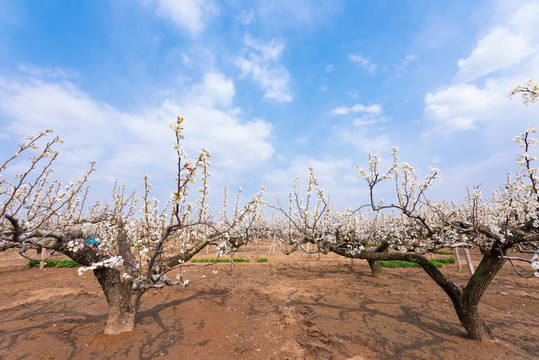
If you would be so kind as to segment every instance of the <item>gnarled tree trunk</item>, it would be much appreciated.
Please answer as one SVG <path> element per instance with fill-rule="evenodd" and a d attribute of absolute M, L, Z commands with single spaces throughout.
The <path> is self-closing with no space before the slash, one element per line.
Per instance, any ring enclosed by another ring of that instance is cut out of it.
<path fill-rule="evenodd" d="M 128 281 L 122 281 L 119 270 L 112 268 L 99 268 L 94 270 L 94 274 L 102 288 L 106 297 L 108 305 L 108 314 L 104 334 L 118 334 L 124 332 L 128 332 L 133 330 L 135 325 L 135 317 L 138 311 L 140 298 L 144 292 L 140 290 L 132 291 L 132 284 Z"/>
<path fill-rule="evenodd" d="M 484 254 L 481 262 L 469 281 L 465 288 L 459 288 L 457 296 L 450 296 L 457 314 L 461 323 L 472 339 L 483 341 L 497 341 L 479 314 L 478 307 L 481 298 L 492 280 L 504 265 L 505 260 L 501 255 L 506 255 L 511 250 L 493 248 Z"/>
<path fill-rule="evenodd" d="M 370 251 L 366 251 L 352 255 L 345 249 L 336 248 L 331 250 L 341 256 L 367 259 L 369 264 L 383 260 L 400 260 L 412 262 L 419 264 L 428 275 L 442 288 L 451 299 L 459 320 L 470 337 L 475 340 L 482 341 L 497 341 L 480 316 L 478 308 L 479 303 L 485 291 L 493 279 L 502 267 L 505 262 L 504 257 L 511 251 L 510 247 L 499 244 L 493 245 L 491 249 L 483 254 L 483 258 L 477 269 L 469 281 L 466 287 L 450 281 L 431 263 L 423 255 L 417 254 L 390 253 L 386 252 Z"/>
<path fill-rule="evenodd" d="M 380 260 L 375 260 L 367 259 L 369 266 L 374 277 L 379 278 L 381 277 L 382 271 L 379 261 Z M 387 242 L 384 242 L 375 249 L 374 252 L 387 252 L 389 246 Z"/>
<path fill-rule="evenodd" d="M 480 316 L 478 309 L 478 305 L 470 301 L 468 297 L 463 294 L 459 301 L 452 301 L 456 312 L 461 323 L 470 337 L 475 340 L 482 341 L 496 341 L 496 340 L 492 333 Z"/>

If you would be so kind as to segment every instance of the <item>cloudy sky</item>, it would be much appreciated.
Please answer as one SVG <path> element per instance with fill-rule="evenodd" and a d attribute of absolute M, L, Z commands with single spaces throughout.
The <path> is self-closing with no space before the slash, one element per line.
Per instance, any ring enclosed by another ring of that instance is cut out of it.
<path fill-rule="evenodd" d="M 175 169 L 172 133 L 168 125 L 178 116 L 185 117 L 185 148 L 192 157 L 203 147 L 212 152 L 212 200 L 218 206 L 225 184 L 233 191 L 243 186 L 245 195 L 255 193 L 262 183 L 267 184 L 267 199 L 287 196 L 297 175 L 305 181 L 308 167 L 314 166 L 322 186 L 332 195 L 337 207 L 350 207 L 365 200 L 366 190 L 353 167 L 364 164 L 366 151 L 377 152 L 387 159 L 393 145 L 399 147 L 402 159 L 415 166 L 422 175 L 434 167 L 442 170 L 442 181 L 432 190 L 432 196 L 462 201 L 467 186 L 481 183 L 485 192 L 503 184 L 507 172 L 515 169 L 515 157 L 519 150 L 511 140 L 530 125 L 539 124 L 539 105 L 523 105 L 520 99 L 507 97 L 513 87 L 539 77 L 539 1 L 467 0 L 446 1 L 232 0 L 202 0 L 18 1 L 0 0 L 0 159 L 10 155 L 24 136 L 49 127 L 65 140 L 55 174 L 64 181 L 79 176 L 92 159 L 99 171 L 93 176 L 93 198 L 105 197 L 116 178 L 131 189 L 142 189 L 144 173 L 148 175 L 155 194 L 166 201 L 173 188 Z"/>

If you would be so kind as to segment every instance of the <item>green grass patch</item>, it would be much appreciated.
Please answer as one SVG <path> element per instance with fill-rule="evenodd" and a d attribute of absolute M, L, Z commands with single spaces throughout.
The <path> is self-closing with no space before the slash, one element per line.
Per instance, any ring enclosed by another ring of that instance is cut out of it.
<path fill-rule="evenodd" d="M 256 262 L 263 263 L 268 262 L 268 258 L 260 258 L 256 260 Z"/>
<path fill-rule="evenodd" d="M 450 251 L 438 250 L 434 251 L 435 254 L 446 255 L 453 255 L 454 253 Z"/>
<path fill-rule="evenodd" d="M 230 259 L 222 258 L 202 258 L 200 259 L 191 259 L 191 262 L 196 263 L 230 263 Z M 234 258 L 233 261 L 236 262 L 242 262 L 249 263 L 250 261 L 249 259 L 243 258 Z"/>
<path fill-rule="evenodd" d="M 439 259 L 433 259 L 429 260 L 432 261 L 430 262 L 436 265 L 437 263 L 442 264 L 453 264 L 456 262 L 455 258 L 441 258 Z"/>
<path fill-rule="evenodd" d="M 388 261 L 380 261 L 380 266 L 383 267 L 394 268 L 398 268 L 403 267 L 401 268 L 421 267 L 419 264 L 411 262 L 399 260 L 392 260 Z M 439 268 L 440 268 L 445 264 L 453 264 L 456 260 L 453 258 L 444 258 L 440 259 L 433 259 L 429 260 L 432 264 Z"/>
<path fill-rule="evenodd" d="M 82 265 L 73 260 L 69 259 L 64 259 L 66 260 L 49 260 L 45 261 L 45 267 L 67 268 L 78 267 Z M 39 267 L 41 261 L 37 260 L 30 260 L 27 265 L 31 268 L 35 267 Z"/>
<path fill-rule="evenodd" d="M 30 260 L 27 265 L 29 265 L 27 266 L 31 268 L 35 267 L 38 267 L 40 263 L 40 261 L 38 260 Z"/>
<path fill-rule="evenodd" d="M 415 267 L 420 267 L 420 265 L 416 263 L 406 261 L 398 260 L 392 260 L 388 261 L 381 261 L 379 262 L 381 267 L 394 268 L 400 268 L 400 267 L 404 268 Z"/>
<path fill-rule="evenodd" d="M 229 259 L 219 258 L 203 258 L 199 259 L 191 259 L 191 262 L 196 263 L 229 263 L 230 261 Z"/>

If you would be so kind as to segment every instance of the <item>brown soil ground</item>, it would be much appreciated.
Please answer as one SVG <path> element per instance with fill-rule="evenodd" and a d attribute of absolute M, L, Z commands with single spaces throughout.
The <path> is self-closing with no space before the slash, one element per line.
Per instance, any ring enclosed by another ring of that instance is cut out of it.
<path fill-rule="evenodd" d="M 469 339 L 459 322 L 448 297 L 420 268 L 385 269 L 381 279 L 372 278 L 366 261 L 356 261 L 351 268 L 350 260 L 331 255 L 318 257 L 295 253 L 288 257 L 278 251 L 268 256 L 266 247 L 259 255 L 270 260 L 266 263 L 255 263 L 256 253 L 254 244 L 240 251 L 237 256 L 251 259 L 251 263 L 236 263 L 232 273 L 229 264 L 224 263 L 203 267 L 188 267 L 185 275 L 192 283 L 187 290 L 171 288 L 150 291 L 143 296 L 135 330 L 130 333 L 112 336 L 103 335 L 107 310 L 106 301 L 97 282 L 91 272 L 79 277 L 76 269 L 30 269 L 16 252 L 0 253 L 0 359 L 7 359 L 274 359 L 539 359 L 539 305 L 538 278 L 523 279 L 507 264 L 484 295 L 480 310 L 485 321 L 499 340 L 495 343 L 482 343 Z M 467 269 L 458 270 L 456 265 L 444 265 L 442 271 L 457 282 L 466 283 L 468 276 Z M 479 253 L 473 253 L 474 264 L 479 264 Z"/>

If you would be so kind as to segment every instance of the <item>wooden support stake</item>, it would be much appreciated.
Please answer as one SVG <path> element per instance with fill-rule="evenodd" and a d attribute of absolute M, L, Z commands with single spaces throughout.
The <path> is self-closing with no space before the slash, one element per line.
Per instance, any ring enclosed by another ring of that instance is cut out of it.
<path fill-rule="evenodd" d="M 42 270 L 45 268 L 45 262 L 47 253 L 47 249 L 43 247 L 41 249 L 41 260 L 39 268 Z"/>
<path fill-rule="evenodd" d="M 470 276 L 472 276 L 474 272 L 474 268 L 472 262 L 469 252 L 468 248 L 465 247 L 464 250 L 464 252 L 468 267 L 470 274 Z"/>
<path fill-rule="evenodd" d="M 259 244 L 257 239 L 256 244 L 256 259 L 258 262 L 259 256 Z"/>
<path fill-rule="evenodd" d="M 458 247 L 454 247 L 454 253 L 456 261 L 457 266 L 460 271 L 461 269 L 461 265 L 458 251 Z"/>
<path fill-rule="evenodd" d="M 273 239 L 269 249 L 268 254 L 269 255 L 271 254 L 272 250 L 273 249 L 275 245 L 275 241 L 273 237 Z"/>

